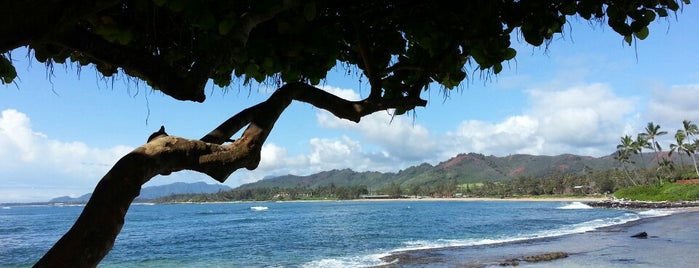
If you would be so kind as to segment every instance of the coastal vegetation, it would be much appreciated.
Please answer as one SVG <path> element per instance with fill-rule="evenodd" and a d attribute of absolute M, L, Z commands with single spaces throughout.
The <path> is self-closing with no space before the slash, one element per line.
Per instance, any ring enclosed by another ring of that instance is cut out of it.
<path fill-rule="evenodd" d="M 678 201 L 699 200 L 699 184 L 682 184 L 672 183 L 681 180 L 689 180 L 699 178 L 699 170 L 697 166 L 696 155 L 699 148 L 699 128 L 690 120 L 683 120 L 681 128 L 676 130 L 674 136 L 674 142 L 669 145 L 670 150 L 666 153 L 662 151 L 662 147 L 658 140 L 659 137 L 669 133 L 661 129 L 661 126 L 649 121 L 644 132 L 636 134 L 635 139 L 628 135 L 622 137 L 616 151 L 615 159 L 619 161 L 625 172 L 625 176 L 634 185 L 615 192 L 614 197 L 633 200 L 648 201 Z M 642 149 L 649 149 L 653 151 L 651 158 L 656 164 L 654 169 L 641 172 L 637 169 L 629 170 L 629 165 L 636 163 L 630 156 L 640 154 L 642 157 Z M 652 176 L 657 180 L 653 183 L 646 180 Z M 692 163 L 686 164 L 687 158 Z M 673 158 L 673 154 L 680 156 Z"/>
<path fill-rule="evenodd" d="M 643 133 L 639 133 L 635 138 L 628 135 L 622 137 L 613 157 L 594 158 L 566 155 L 552 157 L 520 155 L 504 157 L 486 156 L 478 154 L 461 154 L 437 165 L 421 164 L 396 173 L 356 172 L 348 169 L 323 172 L 306 176 L 284 176 L 266 179 L 230 190 L 211 194 L 176 195 L 159 198 L 156 202 L 187 202 L 271 200 L 323 200 L 332 199 L 436 197 L 443 198 L 476 197 L 502 198 L 531 197 L 557 197 L 604 196 L 643 201 L 690 201 L 699 200 L 699 184 L 679 184 L 675 182 L 699 177 L 696 167 L 696 155 L 699 144 L 697 125 L 689 120 L 683 120 L 683 128 L 676 131 L 674 143 L 670 144 L 668 152 L 664 152 L 658 138 L 668 133 L 652 122 L 648 123 Z M 644 148 L 653 152 L 643 153 Z M 614 166 L 614 161 L 618 162 L 619 166 Z"/>
<path fill-rule="evenodd" d="M 322 176 L 328 184 L 323 184 L 319 182 L 317 186 L 300 186 L 302 182 L 313 181 L 318 174 L 306 176 L 295 176 L 294 180 L 284 176 L 281 183 L 273 178 L 264 179 L 258 183 L 252 183 L 227 191 L 221 191 L 211 194 L 193 194 L 173 195 L 156 199 L 155 202 L 218 202 L 275 200 L 279 201 L 300 200 L 330 200 L 353 199 L 370 197 L 412 198 L 428 197 L 443 198 L 460 198 L 464 197 L 481 198 L 511 198 L 532 197 L 536 198 L 559 197 L 582 197 L 586 196 L 601 197 L 605 196 L 638 200 L 650 200 L 644 196 L 618 195 L 632 189 L 647 187 L 660 187 L 655 175 L 657 171 L 657 167 L 651 166 L 647 168 L 637 168 L 633 170 L 637 177 L 633 184 L 627 177 L 626 171 L 615 167 L 598 170 L 587 169 L 583 172 L 556 172 L 543 176 L 522 176 L 507 180 L 462 183 L 468 179 L 468 173 L 460 174 L 454 172 L 454 177 L 436 177 L 418 184 L 400 184 L 402 178 L 396 174 L 385 174 L 378 177 L 384 180 L 379 184 L 378 179 L 372 184 L 352 184 L 363 173 L 344 170 L 333 172 L 323 172 Z M 651 200 L 698 200 L 699 198 L 691 194 L 691 188 L 699 185 L 695 184 L 664 183 L 662 187 L 673 188 L 668 194 L 678 194 L 675 198 L 657 198 Z M 687 171 L 691 171 L 692 166 L 676 166 L 679 175 L 667 180 L 672 183 L 677 179 L 685 179 Z M 687 194 L 682 194 L 677 189 L 688 188 Z M 376 176 L 383 173 L 371 172 Z M 360 180 L 364 182 L 373 182 L 369 180 Z M 649 154 L 643 157 L 650 159 Z M 382 188 L 376 185 L 386 185 Z"/>
<path fill-rule="evenodd" d="M 673 202 L 680 201 L 694 201 L 699 200 L 699 184 L 689 184 L 667 183 L 662 185 L 658 184 L 646 185 L 640 185 L 622 189 L 614 193 L 615 197 L 629 200 L 648 201 L 669 201 Z"/>

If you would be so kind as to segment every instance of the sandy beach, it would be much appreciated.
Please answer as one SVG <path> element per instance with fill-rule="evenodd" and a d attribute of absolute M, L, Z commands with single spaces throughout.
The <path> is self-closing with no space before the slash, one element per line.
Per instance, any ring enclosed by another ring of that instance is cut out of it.
<path fill-rule="evenodd" d="M 579 234 L 491 245 L 408 251 L 395 254 L 386 258 L 393 263 L 384 267 L 423 267 L 427 268 L 444 267 L 500 267 L 504 265 L 516 265 L 526 267 L 699 267 L 699 210 L 691 208 L 672 211 L 672 215 L 649 218 Z M 566 257 L 553 260 L 532 263 L 524 260 L 527 256 L 535 256 L 548 253 L 565 253 Z M 648 236 L 644 238 L 633 238 L 632 236 L 645 231 Z"/>

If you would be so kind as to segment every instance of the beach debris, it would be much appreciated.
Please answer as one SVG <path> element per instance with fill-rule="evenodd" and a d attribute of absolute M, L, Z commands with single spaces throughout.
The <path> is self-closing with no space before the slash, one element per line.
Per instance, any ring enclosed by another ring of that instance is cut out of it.
<path fill-rule="evenodd" d="M 646 239 L 648 236 L 649 235 L 645 232 L 641 232 L 636 234 L 631 236 L 631 237 L 641 239 Z"/>
<path fill-rule="evenodd" d="M 508 259 L 498 265 L 503 266 L 518 266 L 519 264 L 519 260 L 517 259 Z"/>
<path fill-rule="evenodd" d="M 547 253 L 530 256 L 524 257 L 523 259 L 528 262 L 534 262 L 549 261 L 557 259 L 564 258 L 568 257 L 568 253 L 564 252 L 550 252 L 552 253 Z"/>
<path fill-rule="evenodd" d="M 520 259 L 508 259 L 500 263 L 500 266 L 518 266 L 520 261 L 533 262 L 551 261 L 554 260 L 568 257 L 570 255 L 565 252 L 549 252 L 551 253 L 546 253 L 528 256 L 526 256 Z"/>

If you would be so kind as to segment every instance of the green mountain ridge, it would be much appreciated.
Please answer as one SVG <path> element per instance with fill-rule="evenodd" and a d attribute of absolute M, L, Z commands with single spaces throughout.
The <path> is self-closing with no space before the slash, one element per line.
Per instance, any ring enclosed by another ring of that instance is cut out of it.
<path fill-rule="evenodd" d="M 429 185 L 445 180 L 456 180 L 459 184 L 471 183 L 505 181 L 521 177 L 545 177 L 557 173 L 565 174 L 574 173 L 582 173 L 597 170 L 604 170 L 620 167 L 618 161 L 614 160 L 613 155 L 598 157 L 583 156 L 568 154 L 553 156 L 541 156 L 518 154 L 501 157 L 495 156 L 487 156 L 475 153 L 460 154 L 436 165 L 424 163 L 395 172 L 381 172 L 371 171 L 359 172 L 347 169 L 325 171 L 305 176 L 287 175 L 270 178 L 266 178 L 256 182 L 242 185 L 236 188 L 240 190 L 260 188 L 292 188 L 296 187 L 313 188 L 333 185 L 338 186 L 351 186 L 364 185 L 370 189 L 380 189 L 395 184 L 405 187 L 413 185 Z M 640 166 L 647 162 L 652 164 L 652 157 L 647 157 L 638 156 L 638 162 L 644 162 Z"/>

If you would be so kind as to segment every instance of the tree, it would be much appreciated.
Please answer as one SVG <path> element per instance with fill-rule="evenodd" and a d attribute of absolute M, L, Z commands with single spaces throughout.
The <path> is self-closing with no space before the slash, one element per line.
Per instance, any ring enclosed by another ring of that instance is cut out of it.
<path fill-rule="evenodd" d="M 682 153 L 686 154 L 692 158 L 696 173 L 696 163 L 694 155 L 695 149 L 693 144 L 685 141 L 687 138 L 687 133 L 684 129 L 680 129 L 676 131 L 675 137 L 676 143 L 670 144 L 670 150 L 669 154 L 670 156 L 675 152 L 680 153 L 680 165 L 684 165 L 684 162 L 682 158 Z"/>
<path fill-rule="evenodd" d="M 385 194 L 392 198 L 401 198 L 403 194 L 403 192 L 399 184 L 395 183 L 396 182 L 391 182 L 391 184 L 387 186 L 384 190 Z"/>
<path fill-rule="evenodd" d="M 517 56 L 509 40 L 520 36 L 532 46 L 548 45 L 572 16 L 600 23 L 605 22 L 628 43 L 646 38 L 649 33 L 647 25 L 658 17 L 667 17 L 690 0 L 626 1 L 599 0 L 539 1 L 310 1 L 290 0 L 274 1 L 118 0 L 98 1 L 76 0 L 72 1 L 5 1 L 0 19 L 0 83 L 11 83 L 17 75 L 10 51 L 26 45 L 36 60 L 49 66 L 68 62 L 80 66 L 93 66 L 104 76 L 123 75 L 144 81 L 154 89 L 178 100 L 205 101 L 204 86 L 210 80 L 223 88 L 238 80 L 246 86 L 256 82 L 279 86 L 269 99 L 239 112 L 200 139 L 189 139 L 168 135 L 165 130 L 157 132 L 148 142 L 120 159 L 97 185 L 90 200 L 73 226 L 36 265 L 40 267 L 68 266 L 73 267 L 93 267 L 109 252 L 123 224 L 125 214 L 143 184 L 158 174 L 168 174 L 186 169 L 203 172 L 221 183 L 239 168 L 255 169 L 259 163 L 261 148 L 280 115 L 294 100 L 308 103 L 344 119 L 356 122 L 368 114 L 389 109 L 397 115 L 426 104 L 420 94 L 435 82 L 450 90 L 466 79 L 468 68 L 495 75 L 503 70 L 502 63 Z M 368 96 L 361 101 L 349 101 L 328 93 L 316 87 L 332 67 L 347 66 L 348 72 L 365 77 L 371 87 Z M 244 128 L 236 140 L 230 138 Z"/>
<path fill-rule="evenodd" d="M 682 153 L 688 153 L 690 144 L 686 143 L 685 141 L 687 137 L 684 131 L 680 129 L 676 131 L 675 135 L 674 135 L 676 143 L 671 143 L 670 146 L 669 156 L 671 157 L 674 152 L 676 152 L 680 153 L 680 165 L 684 165 L 684 162 L 682 158 Z"/>
<path fill-rule="evenodd" d="M 628 165 L 634 163 L 630 158 L 631 153 L 636 153 L 637 143 L 628 135 L 621 137 L 620 144 L 616 146 L 617 150 L 615 157 L 613 158 L 619 161 L 623 168 L 627 177 L 634 185 L 638 185 L 633 179 L 629 173 Z"/>
<path fill-rule="evenodd" d="M 644 161 L 643 152 L 643 148 L 649 148 L 650 144 L 645 134 L 644 136 L 643 133 L 639 133 L 636 137 L 636 139 L 633 145 L 634 145 L 634 151 L 638 153 L 640 155 L 644 168 L 647 164 L 645 160 Z"/>
<path fill-rule="evenodd" d="M 695 140 L 691 142 L 686 146 L 685 151 L 692 159 L 692 163 L 695 169 L 695 173 L 699 176 L 699 168 L 697 168 L 697 162 L 695 157 L 697 148 L 697 139 L 693 139 Z M 699 133 L 699 127 L 694 123 L 689 120 L 683 120 L 683 131 L 687 137 L 692 138 Z"/>
<path fill-rule="evenodd" d="M 655 155 L 658 165 L 660 165 L 661 161 L 661 157 L 659 156 L 659 152 L 662 152 L 662 147 L 656 139 L 660 136 L 667 134 L 667 131 L 660 131 L 660 125 L 656 125 L 652 122 L 649 122 L 645 129 L 646 133 L 641 133 L 638 135 L 644 136 L 645 140 L 649 141 L 645 147 L 654 151 Z"/>

